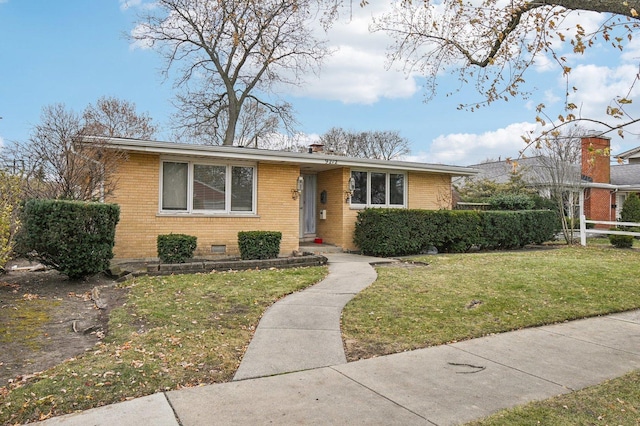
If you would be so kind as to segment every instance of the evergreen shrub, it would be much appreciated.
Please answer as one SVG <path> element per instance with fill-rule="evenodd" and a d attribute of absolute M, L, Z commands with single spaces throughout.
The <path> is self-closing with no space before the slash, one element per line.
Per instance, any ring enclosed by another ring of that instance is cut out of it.
<path fill-rule="evenodd" d="M 268 259 L 277 258 L 280 251 L 280 245 L 283 233 L 275 231 L 242 231 L 238 233 L 238 242 L 241 259 L 246 260 Z"/>
<path fill-rule="evenodd" d="M 197 237 L 184 234 L 172 234 L 158 235 L 157 240 L 157 248 L 158 256 L 161 262 L 170 264 L 183 263 L 193 258 L 193 254 L 197 246 Z"/>
<path fill-rule="evenodd" d="M 119 205 L 90 202 L 55 200 L 30 200 L 25 203 L 22 218 L 23 225 L 20 244 L 23 249 L 40 262 L 57 270 L 71 279 L 77 279 L 104 271 L 108 268 L 113 255 L 116 225 L 119 219 Z"/>
<path fill-rule="evenodd" d="M 365 209 L 358 214 L 354 236 L 354 244 L 365 254 L 377 256 L 395 256 L 417 254 L 425 252 L 431 247 L 435 247 L 439 252 L 464 252 L 474 247 L 482 249 L 508 249 L 517 248 L 533 243 L 538 244 L 551 240 L 554 236 L 557 218 L 553 211 L 460 211 L 440 210 L 436 211 L 397 209 Z"/>
<path fill-rule="evenodd" d="M 611 234 L 608 236 L 610 242 L 614 247 L 619 248 L 631 248 L 633 245 L 634 236 L 630 235 L 621 235 Z M 620 228 L 611 228 L 611 230 L 623 230 Z"/>

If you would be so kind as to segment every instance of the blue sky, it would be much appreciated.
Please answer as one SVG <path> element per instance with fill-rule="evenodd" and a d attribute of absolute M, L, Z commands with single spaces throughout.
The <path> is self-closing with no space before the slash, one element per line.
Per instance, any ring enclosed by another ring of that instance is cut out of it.
<path fill-rule="evenodd" d="M 426 162 L 465 165 L 477 163 L 489 158 L 516 156 L 523 145 L 520 136 L 524 129 L 532 128 L 535 116 L 533 104 L 559 102 L 555 93 L 564 91 L 557 69 L 548 67 L 543 61 L 528 73 L 529 86 L 536 89 L 531 99 L 500 102 L 474 112 L 456 110 L 458 104 L 480 99 L 471 87 L 451 97 L 445 97 L 446 87 L 457 87 L 458 82 L 448 76 L 440 77 L 441 93 L 429 103 L 424 103 L 420 79 L 386 67 L 385 48 L 388 43 L 385 35 L 367 33 L 370 16 L 379 12 L 388 2 L 378 1 L 364 9 L 355 8 L 353 17 L 337 24 L 327 36 L 337 52 L 327 60 L 319 76 L 310 75 L 302 86 L 281 94 L 294 105 L 301 130 L 311 139 L 333 127 L 357 130 L 397 130 L 411 142 L 412 155 L 408 159 Z M 169 118 L 173 110 L 171 102 L 174 92 L 171 81 L 163 81 L 159 71 L 163 64 L 157 52 L 133 47 L 124 36 L 134 28 L 138 10 L 146 3 L 141 0 L 95 0 L 0 0 L 0 117 L 0 144 L 15 140 L 22 141 L 27 139 L 33 125 L 38 123 L 42 106 L 61 102 L 78 113 L 102 96 L 113 96 L 135 103 L 139 112 L 147 112 L 161 128 L 158 139 L 170 139 Z M 614 90 L 620 93 L 637 70 L 640 47 L 632 46 L 621 55 L 611 56 L 610 49 L 589 51 L 573 65 L 581 87 L 580 100 L 584 111 L 600 118 Z M 612 146 L 615 153 L 640 145 L 637 137 L 627 136 L 624 140 L 614 137 Z M 594 27 L 602 20 L 597 14 L 581 14 L 580 21 Z"/>

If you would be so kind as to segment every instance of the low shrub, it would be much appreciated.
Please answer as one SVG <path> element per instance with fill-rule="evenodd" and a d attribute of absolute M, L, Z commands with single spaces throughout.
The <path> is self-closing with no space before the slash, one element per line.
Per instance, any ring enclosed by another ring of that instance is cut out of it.
<path fill-rule="evenodd" d="M 77 279 L 106 270 L 113 256 L 113 248 L 115 241 L 115 230 L 119 217 L 119 207 L 113 204 L 93 203 L 77 201 L 49 200 L 30 200 L 25 203 L 22 217 L 23 227 L 20 236 L 20 247 L 40 262 L 57 270 L 71 279 Z"/>
<path fill-rule="evenodd" d="M 619 248 L 632 248 L 633 244 L 634 237 L 630 235 L 623 235 L 611 234 L 608 236 L 610 242 L 614 247 Z M 623 229 L 617 228 L 612 228 L 609 230 L 621 230 Z"/>
<path fill-rule="evenodd" d="M 277 258 L 280 251 L 280 244 L 282 236 L 282 232 L 272 231 L 242 231 L 238 233 L 238 242 L 241 259 L 245 260 L 268 259 Z"/>
<path fill-rule="evenodd" d="M 535 201 L 527 195 L 521 194 L 499 194 L 488 199 L 492 210 L 499 210 L 516 211 L 533 209 L 535 205 Z"/>
<path fill-rule="evenodd" d="M 178 263 L 183 263 L 193 258 L 193 254 L 197 246 L 197 237 L 184 234 L 172 234 L 158 235 L 157 240 L 157 248 L 158 256 L 161 262 L 173 264 Z"/>
<path fill-rule="evenodd" d="M 474 247 L 485 249 L 505 249 L 518 248 L 531 243 L 539 244 L 553 238 L 557 221 L 555 213 L 551 211 L 459 211 L 441 210 L 437 211 L 394 209 L 365 209 L 358 214 L 354 236 L 354 243 L 363 253 L 376 256 L 396 256 L 423 253 L 433 246 L 440 252 L 464 252 Z"/>

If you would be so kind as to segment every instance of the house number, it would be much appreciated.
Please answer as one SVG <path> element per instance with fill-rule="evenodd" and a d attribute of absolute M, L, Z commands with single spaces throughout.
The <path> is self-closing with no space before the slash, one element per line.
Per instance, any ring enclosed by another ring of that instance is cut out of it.
<path fill-rule="evenodd" d="M 337 165 L 338 163 L 338 161 L 336 160 L 331 160 L 325 159 L 325 164 Z"/>

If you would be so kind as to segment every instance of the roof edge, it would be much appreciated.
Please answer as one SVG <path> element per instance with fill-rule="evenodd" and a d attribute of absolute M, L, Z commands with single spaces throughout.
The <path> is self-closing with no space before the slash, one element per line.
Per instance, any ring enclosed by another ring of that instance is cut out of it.
<path fill-rule="evenodd" d="M 153 153 L 170 155 L 201 156 L 216 158 L 232 158 L 246 160 L 306 164 L 329 165 L 352 167 L 367 167 L 383 169 L 392 169 L 450 174 L 457 176 L 471 176 L 477 174 L 477 170 L 468 167 L 390 160 L 368 159 L 313 153 L 314 154 L 230 146 L 222 146 L 200 145 L 161 141 L 157 141 L 136 139 L 92 136 L 84 136 L 83 140 L 90 143 L 99 143 L 111 148 L 128 151 Z"/>

